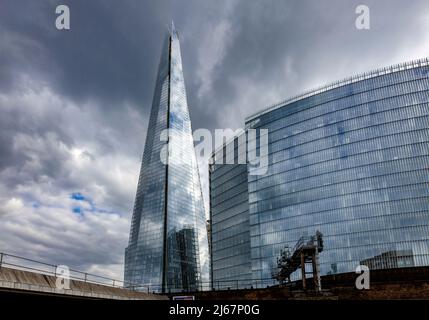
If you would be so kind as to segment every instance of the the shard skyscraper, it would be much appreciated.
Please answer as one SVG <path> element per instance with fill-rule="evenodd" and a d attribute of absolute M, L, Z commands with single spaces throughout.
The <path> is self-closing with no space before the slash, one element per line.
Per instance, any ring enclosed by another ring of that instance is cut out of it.
<path fill-rule="evenodd" d="M 163 292 L 201 289 L 209 280 L 209 262 L 208 245 L 204 205 L 192 135 L 191 122 L 187 103 L 178 35 L 172 23 L 164 41 L 159 67 L 140 174 L 131 225 L 129 244 L 125 251 L 125 261 L 124 280 L 126 286 L 140 286 L 141 290 Z"/>

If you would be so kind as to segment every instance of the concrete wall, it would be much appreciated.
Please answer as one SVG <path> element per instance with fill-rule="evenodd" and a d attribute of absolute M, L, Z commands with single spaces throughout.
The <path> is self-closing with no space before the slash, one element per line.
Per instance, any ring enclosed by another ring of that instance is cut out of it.
<path fill-rule="evenodd" d="M 189 293 L 189 295 L 195 295 L 196 300 L 308 300 L 382 300 L 405 299 L 429 299 L 429 267 L 414 267 L 410 268 L 403 268 L 379 270 L 374 270 L 370 272 L 370 290 L 358 290 L 355 286 L 355 281 L 359 274 L 353 273 L 348 273 L 325 276 L 322 277 L 322 292 L 318 293 L 310 290 L 303 292 L 300 280 L 287 285 L 253 290 L 229 290 Z"/>
<path fill-rule="evenodd" d="M 70 280 L 70 290 L 61 289 L 57 289 L 56 284 L 56 277 L 38 273 L 1 267 L 0 270 L 0 290 L 7 290 L 20 291 L 22 290 L 41 293 L 52 294 L 69 295 L 99 299 L 142 300 L 164 300 L 169 299 L 164 296 L 140 292 L 137 292 L 115 287 L 74 280 Z"/>

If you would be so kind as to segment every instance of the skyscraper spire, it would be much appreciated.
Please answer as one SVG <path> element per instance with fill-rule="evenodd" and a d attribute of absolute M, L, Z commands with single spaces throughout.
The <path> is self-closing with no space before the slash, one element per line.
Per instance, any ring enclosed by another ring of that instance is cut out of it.
<path fill-rule="evenodd" d="M 176 31 L 174 24 L 174 21 L 172 19 L 169 30 L 170 31 L 170 35 L 172 35 L 177 32 Z"/>
<path fill-rule="evenodd" d="M 192 136 L 192 132 L 182 68 L 180 45 L 173 21 L 164 42 L 158 72 L 136 197 L 131 225 L 129 244 L 126 249 L 124 278 L 127 283 L 141 286 L 144 291 L 148 285 L 153 290 L 161 292 L 171 291 L 194 290 L 201 287 L 202 282 L 208 282 L 209 269 L 208 243 L 203 200 Z M 167 141 L 161 139 L 166 130 L 173 131 L 181 138 Z M 163 163 L 161 153 L 168 145 L 167 161 Z M 175 161 L 178 154 L 181 161 Z"/>

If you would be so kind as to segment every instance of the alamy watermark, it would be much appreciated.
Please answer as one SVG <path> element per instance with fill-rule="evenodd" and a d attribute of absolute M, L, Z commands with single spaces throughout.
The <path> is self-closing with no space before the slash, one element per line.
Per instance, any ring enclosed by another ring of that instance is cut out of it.
<path fill-rule="evenodd" d="M 358 5 L 355 10 L 355 13 L 358 14 L 358 15 L 355 21 L 355 27 L 359 30 L 369 30 L 370 28 L 370 10 L 368 6 L 366 5 Z"/>
<path fill-rule="evenodd" d="M 362 4 L 355 7 L 355 14 L 359 15 L 355 18 L 355 25 L 356 29 L 361 30 L 370 30 L 370 8 L 366 5 Z M 55 12 L 57 16 L 55 22 L 55 27 L 59 30 L 70 30 L 70 9 L 68 5 L 61 4 L 56 7 Z"/>
<path fill-rule="evenodd" d="M 58 14 L 58 15 L 55 21 L 55 27 L 59 30 L 70 30 L 70 10 L 68 6 L 66 5 L 58 5 L 56 8 L 55 13 Z"/>
<path fill-rule="evenodd" d="M 356 273 L 360 275 L 356 278 L 355 285 L 358 290 L 363 290 L 361 289 L 369 290 L 370 288 L 370 271 L 367 265 L 358 265 L 356 269 Z"/>
<path fill-rule="evenodd" d="M 70 271 L 67 265 L 61 265 L 56 267 L 55 276 L 56 274 L 56 288 L 62 290 L 69 290 L 70 288 Z"/>
<path fill-rule="evenodd" d="M 161 148 L 160 159 L 163 164 L 184 165 L 188 164 L 190 160 L 189 148 L 183 148 L 180 146 L 189 145 L 195 145 L 195 151 L 197 158 L 210 164 L 247 164 L 248 166 L 250 175 L 263 175 L 267 173 L 268 167 L 268 129 L 249 129 L 245 130 L 219 129 L 214 130 L 214 138 L 211 131 L 207 129 L 198 129 L 194 131 L 192 136 L 184 133 L 180 130 L 174 129 L 164 129 L 160 135 L 160 141 L 165 142 L 164 146 Z M 214 154 L 212 150 L 216 150 Z"/>

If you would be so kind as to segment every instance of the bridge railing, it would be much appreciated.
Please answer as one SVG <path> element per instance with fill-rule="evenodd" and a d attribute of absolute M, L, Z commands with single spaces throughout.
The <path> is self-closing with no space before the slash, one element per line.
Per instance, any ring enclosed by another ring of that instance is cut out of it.
<path fill-rule="evenodd" d="M 279 284 L 274 279 L 270 278 L 264 279 L 236 279 L 216 280 L 212 282 L 206 282 L 198 281 L 196 284 L 190 285 L 188 289 L 184 290 L 181 288 L 174 289 L 174 286 L 169 286 L 165 293 L 174 292 L 189 292 L 215 290 L 228 290 L 251 289 L 264 288 Z M 142 284 L 128 283 L 121 280 L 95 274 L 74 269 L 68 267 L 69 275 L 69 279 L 83 282 L 97 284 L 114 287 L 143 292 L 158 293 L 162 292 L 162 285 L 158 284 Z M 4 267 L 43 274 L 56 277 L 63 275 L 59 272 L 61 265 L 57 265 L 2 252 L 0 252 L 0 269 Z"/>
<path fill-rule="evenodd" d="M 59 271 L 63 270 L 60 265 L 56 265 L 43 262 L 11 254 L 0 252 L 0 268 L 5 267 L 25 271 L 36 272 L 42 274 L 56 277 L 63 275 Z M 70 268 L 68 268 L 69 275 L 69 279 L 83 282 L 103 285 L 120 288 L 125 288 L 131 290 L 148 291 L 151 289 L 144 286 L 130 283 L 126 283 L 122 280 L 112 278 Z"/>

